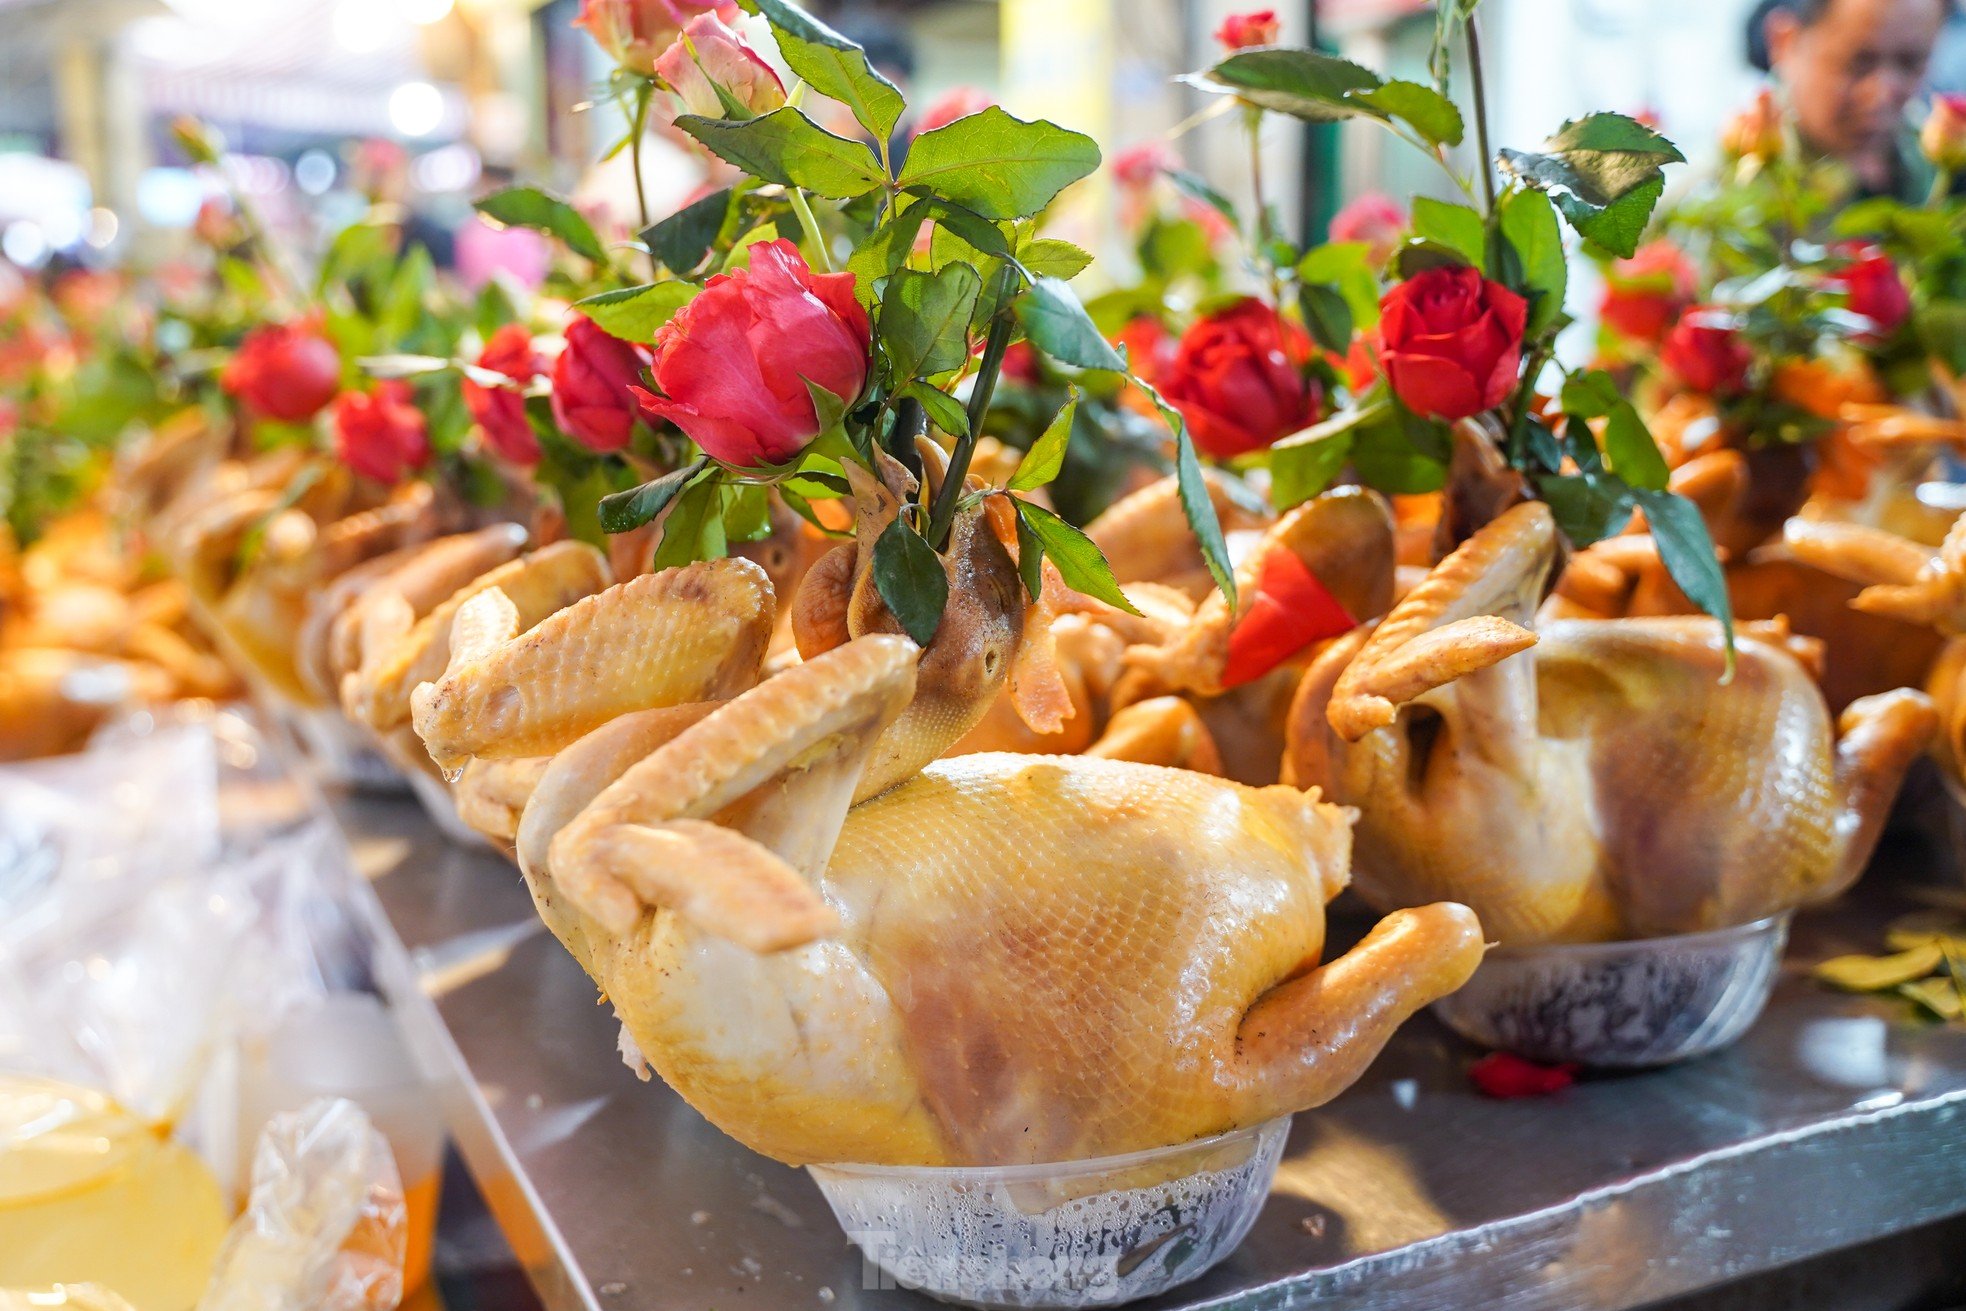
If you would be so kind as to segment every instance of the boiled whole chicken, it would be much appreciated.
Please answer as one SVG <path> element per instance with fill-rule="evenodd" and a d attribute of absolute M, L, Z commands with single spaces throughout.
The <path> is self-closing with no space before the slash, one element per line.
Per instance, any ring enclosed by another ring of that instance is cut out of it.
<path fill-rule="evenodd" d="M 1323 966 L 1324 905 L 1346 883 L 1350 816 L 1292 787 L 1250 788 L 1191 772 L 1103 759 L 992 754 L 935 759 L 974 726 L 1007 684 L 1038 726 L 1055 726 L 1062 709 L 1039 609 L 1025 600 L 1001 518 L 986 505 L 960 514 L 946 558 L 950 605 L 925 651 L 903 636 L 872 583 L 871 545 L 912 489 L 897 465 L 879 481 L 852 467 L 859 538 L 816 565 L 793 605 L 803 662 L 759 682 L 778 604 L 763 571 L 743 560 L 710 561 L 633 580 L 572 605 L 523 634 L 495 588 L 459 608 L 446 676 L 416 690 L 416 726 L 444 766 L 559 748 L 524 809 L 518 854 L 543 918 L 599 984 L 624 1023 L 623 1053 L 646 1061 L 699 1111 L 748 1146 L 784 1161 L 948 1165 L 1075 1159 L 1179 1143 L 1320 1104 L 1351 1084 L 1402 1019 L 1466 981 L 1483 953 L 1480 927 L 1463 906 L 1431 905 L 1393 914 L 1347 955 Z"/>
<path fill-rule="evenodd" d="M 1534 621 L 1558 543 L 1548 507 L 1525 502 L 1478 530 L 1377 626 L 1333 645 L 1308 674 L 1293 712 L 1286 778 L 1360 809 L 1354 858 L 1358 889 L 1380 909 L 1451 898 L 1473 906 L 1487 932 L 1506 944 L 1595 941 L 1691 932 L 1748 922 L 1836 894 L 1862 871 L 1905 770 L 1930 737 L 1936 720 L 1928 697 L 1905 689 L 1857 701 L 1841 717 L 1839 742 L 1820 692 L 1777 630 L 1742 636 L 1731 682 L 1719 624 L 1699 618 Z"/>

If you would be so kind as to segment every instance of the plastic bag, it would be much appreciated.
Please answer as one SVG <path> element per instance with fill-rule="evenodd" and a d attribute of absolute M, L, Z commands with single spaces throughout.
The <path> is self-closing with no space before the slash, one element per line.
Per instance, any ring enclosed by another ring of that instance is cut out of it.
<path fill-rule="evenodd" d="M 401 1300 L 407 1220 L 400 1182 L 390 1148 L 359 1107 L 347 1100 L 325 1099 L 271 1119 L 257 1146 L 248 1205 L 227 1236 L 199 1311 L 391 1311 Z"/>

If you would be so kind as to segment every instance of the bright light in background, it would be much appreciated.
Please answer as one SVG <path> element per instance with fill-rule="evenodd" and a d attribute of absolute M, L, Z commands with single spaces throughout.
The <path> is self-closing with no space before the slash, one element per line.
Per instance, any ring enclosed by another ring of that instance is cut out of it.
<path fill-rule="evenodd" d="M 412 24 L 427 25 L 441 21 L 451 13 L 456 0 L 405 0 L 401 7 L 401 12 Z"/>
<path fill-rule="evenodd" d="M 427 136 L 437 130 L 444 118 L 445 106 L 441 92 L 429 82 L 414 81 L 401 84 L 390 95 L 388 105 L 390 121 L 397 131 L 406 136 L 415 137 Z"/>
<path fill-rule="evenodd" d="M 301 191 L 311 196 L 317 196 L 325 193 L 332 187 L 337 175 L 337 167 L 332 157 L 325 150 L 311 149 L 304 152 L 296 161 L 293 171 L 296 184 Z"/>
<path fill-rule="evenodd" d="M 346 51 L 357 54 L 373 53 L 382 49 L 400 29 L 403 10 L 389 0 L 339 0 L 332 13 L 331 26 L 335 39 Z"/>
<path fill-rule="evenodd" d="M 144 171 L 138 180 L 137 203 L 139 212 L 147 223 L 161 228 L 184 228 L 192 223 L 206 195 L 205 185 L 195 173 L 184 168 L 156 167 Z"/>
<path fill-rule="evenodd" d="M 85 226 L 84 215 L 79 211 L 71 210 L 51 215 L 42 222 L 41 230 L 49 246 L 58 251 L 70 249 L 82 240 Z"/>
<path fill-rule="evenodd" d="M 108 247 L 116 238 L 120 225 L 115 212 L 103 207 L 95 207 L 90 212 L 85 239 L 91 247 L 100 250 Z"/>
<path fill-rule="evenodd" d="M 23 268 L 39 268 L 50 256 L 50 248 L 42 229 L 38 224 L 27 220 L 19 220 L 9 225 L 0 236 L 0 253 L 13 263 Z"/>
<path fill-rule="evenodd" d="M 478 181 L 481 171 L 481 162 L 477 152 L 471 146 L 459 143 L 439 148 L 418 157 L 411 166 L 411 182 L 420 190 L 427 193 L 452 193 L 468 190 Z"/>

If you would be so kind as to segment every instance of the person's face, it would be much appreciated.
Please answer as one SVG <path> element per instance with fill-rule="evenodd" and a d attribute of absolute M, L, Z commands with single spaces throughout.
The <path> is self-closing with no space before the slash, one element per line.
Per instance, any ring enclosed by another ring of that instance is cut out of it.
<path fill-rule="evenodd" d="M 1939 0 L 1835 0 L 1815 24 L 1804 27 L 1794 15 L 1778 11 L 1768 19 L 1768 39 L 1775 70 L 1787 88 L 1801 134 L 1819 149 L 1842 159 L 1874 153 L 1886 146 L 1900 124 L 1906 105 L 1920 86 L 1948 6 Z"/>

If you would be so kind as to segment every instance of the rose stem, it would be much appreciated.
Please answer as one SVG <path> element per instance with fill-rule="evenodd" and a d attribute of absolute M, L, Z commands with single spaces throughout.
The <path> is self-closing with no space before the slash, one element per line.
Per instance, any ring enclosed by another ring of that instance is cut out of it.
<path fill-rule="evenodd" d="M 1479 166 L 1489 219 L 1494 217 L 1497 201 L 1494 181 L 1484 78 L 1477 16 L 1471 12 L 1466 19 L 1466 38 L 1474 105 L 1475 126 L 1480 157 Z"/>
<path fill-rule="evenodd" d="M 647 196 L 642 164 L 642 144 L 653 97 L 654 83 L 647 79 L 640 79 L 637 84 L 635 109 L 631 130 L 630 148 L 635 190 L 643 231 L 654 225 Z"/>
<path fill-rule="evenodd" d="M 1014 319 L 1008 303 L 1016 273 L 1013 265 L 1006 264 L 998 276 L 999 308 L 991 326 L 968 405 L 968 432 L 958 437 L 953 449 L 944 482 L 933 506 L 927 539 L 932 547 L 940 551 L 946 542 L 965 483 L 974 448 L 982 427 L 1014 329 Z"/>

